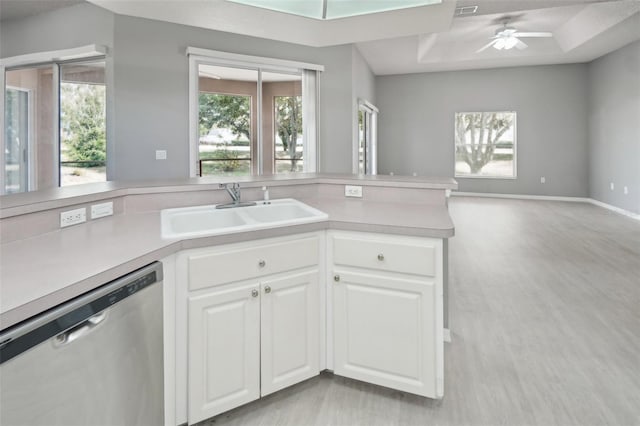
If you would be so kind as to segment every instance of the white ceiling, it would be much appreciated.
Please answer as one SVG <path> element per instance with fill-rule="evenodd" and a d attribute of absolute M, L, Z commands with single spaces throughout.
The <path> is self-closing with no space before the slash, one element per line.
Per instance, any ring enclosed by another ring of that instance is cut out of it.
<path fill-rule="evenodd" d="M 298 16 L 235 3 L 224 0 L 87 0 L 115 13 L 146 18 L 300 44 L 317 47 L 354 43 L 377 75 L 561 63 L 587 62 L 632 42 L 640 39 L 640 0 L 444 0 L 439 4 L 325 21 Z M 511 25 L 523 32 L 551 31 L 554 37 L 546 39 L 524 39 L 530 48 L 523 50 L 500 51 L 490 48 L 480 53 L 475 52 L 486 43 L 506 17 Z M 0 16 L 5 20 L 42 12 L 43 8 L 56 3 L 60 7 L 75 3 L 79 0 L 0 0 Z M 473 16 L 456 16 L 456 8 L 461 6 L 479 6 Z"/>
<path fill-rule="evenodd" d="M 454 18 L 449 29 L 443 31 L 384 40 L 357 43 L 358 48 L 376 75 L 382 75 L 451 70 L 491 68 L 513 66 L 587 62 L 619 48 L 640 38 L 640 1 L 621 1 L 569 2 L 555 1 L 555 7 L 505 11 L 496 13 Z M 520 32 L 552 32 L 553 38 L 522 38 L 529 48 L 522 50 L 498 50 L 490 48 L 479 53 L 475 52 L 486 44 L 505 20 Z M 493 6 L 507 2 L 486 1 Z M 484 0 L 475 0 L 476 4 L 484 5 Z M 500 8 L 493 7 L 488 9 L 494 12 Z M 532 7 L 539 2 L 530 1 Z"/>

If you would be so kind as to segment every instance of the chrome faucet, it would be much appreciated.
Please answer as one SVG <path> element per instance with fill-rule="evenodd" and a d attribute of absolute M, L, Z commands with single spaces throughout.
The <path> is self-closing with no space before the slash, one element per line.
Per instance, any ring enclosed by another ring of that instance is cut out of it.
<path fill-rule="evenodd" d="M 232 203 L 216 205 L 217 210 L 218 209 L 250 206 L 257 204 L 254 202 L 241 202 L 241 196 L 240 187 L 239 183 L 225 184 L 227 183 L 222 183 L 218 186 L 225 189 L 232 199 Z"/>
<path fill-rule="evenodd" d="M 235 204 L 239 203 L 241 198 L 240 185 L 237 183 L 232 183 L 230 188 L 228 184 L 224 183 L 226 184 L 220 184 L 220 188 L 224 188 L 230 196 Z"/>

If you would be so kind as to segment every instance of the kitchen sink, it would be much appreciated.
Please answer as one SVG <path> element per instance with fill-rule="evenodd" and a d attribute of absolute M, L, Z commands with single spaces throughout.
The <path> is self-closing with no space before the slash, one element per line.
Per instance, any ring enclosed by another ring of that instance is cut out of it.
<path fill-rule="evenodd" d="M 161 226 L 162 238 L 168 239 L 172 238 L 210 236 L 301 224 L 317 222 L 327 220 L 327 214 L 294 199 L 277 199 L 268 203 L 260 202 L 256 205 L 226 209 L 216 209 L 216 205 L 211 205 L 166 209 L 161 211 Z"/>

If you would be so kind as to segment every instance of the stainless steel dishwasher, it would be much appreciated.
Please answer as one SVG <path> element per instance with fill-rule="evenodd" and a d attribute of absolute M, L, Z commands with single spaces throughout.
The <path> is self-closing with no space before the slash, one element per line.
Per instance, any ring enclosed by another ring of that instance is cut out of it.
<path fill-rule="evenodd" d="M 25 425 L 74 425 L 93 426 L 140 425 L 159 426 L 163 424 L 163 380 L 162 263 L 156 262 L 4 331 L 0 335 L 0 424 L 4 426 Z"/>

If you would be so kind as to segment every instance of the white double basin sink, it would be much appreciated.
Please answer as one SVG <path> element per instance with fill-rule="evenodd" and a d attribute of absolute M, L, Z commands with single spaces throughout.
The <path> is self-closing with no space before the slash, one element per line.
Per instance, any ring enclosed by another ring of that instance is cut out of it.
<path fill-rule="evenodd" d="M 223 208 L 216 208 L 216 205 L 211 205 L 166 209 L 161 211 L 161 226 L 162 238 L 168 239 L 177 238 L 210 236 L 296 225 L 323 221 L 328 219 L 327 214 L 294 199 L 279 199 L 268 202 L 258 201 L 256 205 L 243 207 Z"/>

